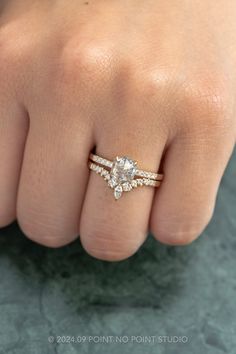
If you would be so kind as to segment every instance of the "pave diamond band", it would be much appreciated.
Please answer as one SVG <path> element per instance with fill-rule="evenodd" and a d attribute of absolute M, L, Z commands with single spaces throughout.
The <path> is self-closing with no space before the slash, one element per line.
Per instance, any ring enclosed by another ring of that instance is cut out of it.
<path fill-rule="evenodd" d="M 142 170 L 137 168 L 137 162 L 125 156 L 121 157 L 117 157 L 112 161 L 108 160 L 97 155 L 91 153 L 89 157 L 89 169 L 95 172 L 103 177 L 105 181 L 107 181 L 108 186 L 114 190 L 114 195 L 115 199 L 119 199 L 122 195 L 123 192 L 127 192 L 140 186 L 149 186 L 156 187 L 160 186 L 163 175 L 155 173 Z"/>
<path fill-rule="evenodd" d="M 135 176 L 138 176 L 161 181 L 163 178 L 163 174 L 159 174 L 151 172 L 144 171 L 140 169 L 136 169 Z M 90 160 L 97 163 L 107 167 L 112 168 L 114 161 L 111 161 L 94 154 L 91 153 L 90 156 Z"/>

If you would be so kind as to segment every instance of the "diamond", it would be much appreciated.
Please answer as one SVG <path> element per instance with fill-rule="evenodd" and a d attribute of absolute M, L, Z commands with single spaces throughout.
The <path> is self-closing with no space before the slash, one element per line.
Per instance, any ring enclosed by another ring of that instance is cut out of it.
<path fill-rule="evenodd" d="M 150 180 L 147 178 L 146 180 L 146 177 L 143 181 L 143 182 L 145 185 L 149 185 Z"/>
<path fill-rule="evenodd" d="M 108 171 L 107 172 L 104 168 L 101 172 L 101 176 L 103 176 L 107 175 Z"/>
<path fill-rule="evenodd" d="M 132 189 L 132 185 L 128 182 L 126 182 L 122 184 L 122 187 L 123 191 L 127 191 L 126 192 L 131 190 Z"/>
<path fill-rule="evenodd" d="M 116 178 L 113 177 L 115 176 L 112 176 L 109 181 L 108 183 L 109 187 L 114 188 L 117 184 Z"/>
<path fill-rule="evenodd" d="M 117 184 L 121 184 L 125 182 L 131 182 L 133 179 L 135 175 L 136 171 L 136 162 L 133 160 L 127 157 L 116 157 L 116 158 L 113 162 L 110 174 L 115 179 Z"/>
<path fill-rule="evenodd" d="M 116 200 L 120 198 L 122 194 L 122 192 L 123 190 L 121 185 L 119 185 L 115 187 L 114 192 L 114 196 Z"/>
<path fill-rule="evenodd" d="M 143 184 L 143 180 L 141 179 L 137 179 L 136 182 L 137 180 L 137 185 L 140 186 L 144 185 Z"/>

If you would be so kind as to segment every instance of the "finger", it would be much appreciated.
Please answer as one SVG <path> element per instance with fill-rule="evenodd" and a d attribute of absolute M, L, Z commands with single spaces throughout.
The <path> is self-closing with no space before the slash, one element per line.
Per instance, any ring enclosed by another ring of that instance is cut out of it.
<path fill-rule="evenodd" d="M 87 191 L 81 217 L 81 242 L 88 253 L 97 258 L 107 260 L 122 260 L 134 254 L 142 244 L 146 238 L 148 228 L 149 216 L 154 192 L 154 188 L 150 187 L 140 187 L 127 193 L 123 193 L 122 197 L 117 202 L 114 198 L 113 191 L 100 176 L 91 171 Z M 139 168 L 156 171 L 160 162 L 165 141 L 164 137 L 160 138 L 154 146 L 150 140 L 148 146 L 144 141 L 144 136 L 140 137 L 137 136 L 131 139 L 129 134 L 121 128 L 117 127 L 116 132 L 111 132 L 108 128 L 101 136 L 97 145 L 96 153 L 111 160 L 117 155 L 122 156 L 122 154 L 137 160 L 139 164 Z"/>
<path fill-rule="evenodd" d="M 217 128 L 213 130 L 209 129 L 206 133 L 195 133 L 177 138 L 170 147 L 165 158 L 164 165 L 165 176 L 161 187 L 155 196 L 150 221 L 150 228 L 156 238 L 160 241 L 167 244 L 179 245 L 188 244 L 198 237 L 209 222 L 213 213 L 219 184 L 233 147 L 233 140 L 229 133 L 225 135 L 223 128 L 220 132 Z"/>
<path fill-rule="evenodd" d="M 16 216 L 16 206 L 17 192 L 22 161 L 26 136 L 28 128 L 28 119 L 27 114 L 22 107 L 11 99 L 6 99 L 6 96 L 1 96 L 0 115 L 0 227 L 5 226 L 13 221 Z"/>
<path fill-rule="evenodd" d="M 67 120 L 59 114 L 55 117 L 47 116 L 47 120 L 40 117 L 33 117 L 26 146 L 20 183 L 17 205 L 17 214 L 20 226 L 26 235 L 33 240 L 44 245 L 55 247 L 61 246 L 70 242 L 78 236 L 79 232 L 79 224 L 80 212 L 86 187 L 88 175 L 87 164 L 87 157 L 91 147 L 90 135 L 80 125 L 80 119 L 71 119 L 67 115 Z"/>

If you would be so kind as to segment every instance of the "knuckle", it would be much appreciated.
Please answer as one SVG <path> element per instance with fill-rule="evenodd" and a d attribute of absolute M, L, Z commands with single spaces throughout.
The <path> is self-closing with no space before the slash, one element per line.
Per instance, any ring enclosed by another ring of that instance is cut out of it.
<path fill-rule="evenodd" d="M 96 84 L 97 80 L 101 79 L 105 76 L 107 79 L 108 74 L 111 70 L 113 59 L 113 55 L 111 50 L 108 44 L 92 43 L 78 43 L 78 39 L 75 40 L 73 39 L 62 48 L 59 61 L 60 63 L 59 67 L 65 81 L 69 83 L 79 79 L 83 81 L 83 84 L 92 85 Z"/>
<path fill-rule="evenodd" d="M 131 240 L 127 241 L 127 238 L 119 236 L 116 231 L 109 232 L 104 229 L 100 231 L 96 230 L 87 232 L 81 232 L 81 241 L 83 246 L 87 253 L 94 257 L 98 259 L 109 261 L 120 261 L 128 258 L 134 254 L 138 250 L 139 246 L 136 242 Z"/>
<path fill-rule="evenodd" d="M 158 104 L 159 105 L 164 101 L 166 96 L 171 97 L 170 88 L 174 79 L 171 70 L 170 72 L 152 69 L 146 69 L 140 72 L 140 71 L 136 64 L 130 63 L 129 73 L 132 80 L 132 90 L 129 92 L 133 95 L 135 94 L 141 101 L 143 103 L 149 105 L 154 105 Z"/>
<path fill-rule="evenodd" d="M 69 237 L 68 238 L 68 234 L 61 229 L 58 225 L 54 223 L 50 223 L 49 221 L 41 220 L 40 222 L 40 218 L 34 215 L 31 219 L 30 215 L 28 216 L 22 216 L 17 219 L 20 227 L 24 234 L 30 239 L 40 244 L 48 247 L 55 248 L 61 247 L 67 244 L 73 240 L 77 236 Z"/>
<path fill-rule="evenodd" d="M 158 119 L 158 124 L 163 123 L 161 126 L 178 131 L 180 127 L 182 133 L 199 132 L 203 134 L 215 133 L 223 136 L 232 130 L 234 99 L 227 80 L 223 74 L 212 72 L 201 74 L 192 74 L 184 80 L 176 74 L 175 70 L 170 67 L 162 70 L 159 68 L 141 70 L 137 70 L 137 65 L 130 63 L 129 74 L 131 85 L 131 89 L 128 90 L 136 100 L 137 104 L 144 105 L 148 110 L 150 107 L 150 118 L 153 112 Z"/>
<path fill-rule="evenodd" d="M 227 86 L 227 84 L 223 76 L 209 75 L 197 79 L 189 80 L 189 83 L 181 86 L 180 93 L 181 108 L 184 110 L 182 116 L 184 119 L 184 124 L 189 122 L 193 129 L 195 126 L 202 129 L 203 125 L 206 129 L 207 134 L 211 132 L 211 128 L 218 129 L 227 128 L 232 125 L 232 113 L 231 113 L 233 102 L 233 96 Z"/>
<path fill-rule="evenodd" d="M 3 29 L 0 30 L 0 53 L 1 73 L 4 73 L 7 68 L 7 70 L 14 69 L 16 65 L 17 66 L 22 62 L 24 61 L 25 57 L 26 50 L 28 43 L 27 39 L 23 37 L 23 35 L 22 34 L 20 38 L 19 32 L 10 28 L 6 28 L 5 30 Z"/>
<path fill-rule="evenodd" d="M 6 84 L 7 80 L 4 79 L 9 75 L 9 71 L 13 66 L 9 64 L 16 59 L 13 57 L 17 54 L 13 52 L 15 51 L 11 49 L 10 50 L 8 43 L 3 39 L 1 33 L 0 36 L 0 70 L 1 86 L 1 88 L 3 84 Z"/>
<path fill-rule="evenodd" d="M 20 33 L 19 29 L 13 28 L 9 25 L 10 28 L 0 29 L 0 76 L 1 82 L 0 89 L 0 93 L 4 95 L 9 91 L 9 93 L 18 92 L 20 93 L 22 88 L 23 80 L 25 80 L 26 75 L 25 68 L 29 69 L 30 64 L 32 60 L 32 41 L 29 40 L 26 35 Z"/>
<path fill-rule="evenodd" d="M 157 130 L 162 136 L 165 139 L 169 132 L 170 126 L 172 127 L 173 123 L 171 111 L 172 104 L 174 101 L 174 93 L 171 87 L 174 80 L 172 71 L 168 72 L 162 72 L 161 69 L 153 69 L 147 68 L 141 69 L 139 65 L 133 60 L 128 60 L 120 65 L 119 85 L 121 94 L 118 97 L 124 99 L 124 105 L 127 109 L 129 114 L 129 120 L 134 127 L 137 127 L 140 132 L 143 130 L 152 137 L 154 138 L 153 129 Z"/>

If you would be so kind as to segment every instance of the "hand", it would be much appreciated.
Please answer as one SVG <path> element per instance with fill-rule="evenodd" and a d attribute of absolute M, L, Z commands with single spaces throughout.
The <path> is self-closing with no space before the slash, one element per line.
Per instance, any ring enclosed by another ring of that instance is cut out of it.
<path fill-rule="evenodd" d="M 236 2 L 232 0 L 219 0 L 214 4 L 209 0 L 199 2 L 193 1 L 149 0 L 89 1 L 8 0 L 0 15 L 0 225 L 5 226 L 16 218 L 26 235 L 37 242 L 52 247 L 62 246 L 72 241 L 80 234 L 82 244 L 89 254 L 101 259 L 119 260 L 129 257 L 143 244 L 149 228 L 160 242 L 175 245 L 189 244 L 199 235 L 212 216 L 219 183 L 234 146 L 236 134 L 235 106 L 236 100 Z M 152 171 L 163 170 L 165 177 L 160 189 L 143 187 L 124 195 L 119 201 L 115 201 L 111 190 L 100 176 L 88 170 L 87 163 L 89 154 L 95 145 L 98 155 L 111 159 L 118 155 L 127 155 L 138 161 L 141 168 Z"/>

